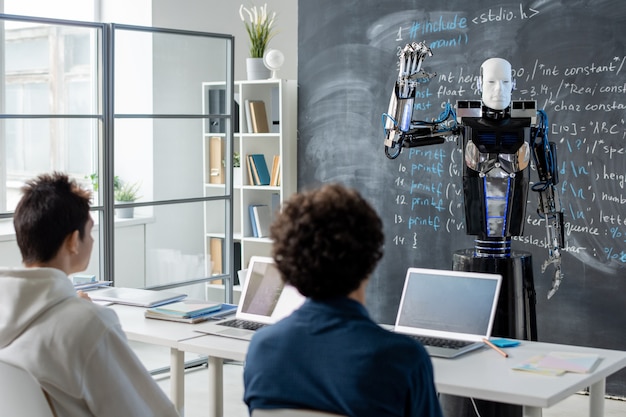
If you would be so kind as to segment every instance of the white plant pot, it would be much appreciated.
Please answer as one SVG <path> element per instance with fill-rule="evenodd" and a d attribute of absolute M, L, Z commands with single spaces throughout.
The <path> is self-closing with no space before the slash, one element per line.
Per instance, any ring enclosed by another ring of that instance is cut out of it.
<path fill-rule="evenodd" d="M 241 186 L 242 184 L 242 171 L 241 167 L 234 167 L 233 170 L 233 185 L 236 186 Z"/>
<path fill-rule="evenodd" d="M 246 60 L 247 80 L 260 80 L 269 79 L 271 76 L 271 72 L 265 65 L 262 58 L 247 58 Z"/>
<path fill-rule="evenodd" d="M 123 208 L 116 208 L 115 210 L 115 214 L 118 218 L 122 218 L 129 219 L 134 217 L 134 207 L 125 207 Z M 119 203 L 121 202 L 116 202 Z"/>

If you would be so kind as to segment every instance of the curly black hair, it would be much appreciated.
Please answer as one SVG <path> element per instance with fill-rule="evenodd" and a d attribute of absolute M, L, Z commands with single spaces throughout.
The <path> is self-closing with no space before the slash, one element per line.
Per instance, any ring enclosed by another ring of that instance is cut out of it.
<path fill-rule="evenodd" d="M 297 288 L 305 296 L 319 300 L 345 296 L 358 288 L 363 280 L 367 279 L 383 255 L 383 242 L 382 221 L 374 209 L 357 191 L 338 184 L 328 184 L 313 190 L 296 194 L 286 201 L 270 228 L 270 235 L 274 242 L 272 253 L 283 280 Z"/>

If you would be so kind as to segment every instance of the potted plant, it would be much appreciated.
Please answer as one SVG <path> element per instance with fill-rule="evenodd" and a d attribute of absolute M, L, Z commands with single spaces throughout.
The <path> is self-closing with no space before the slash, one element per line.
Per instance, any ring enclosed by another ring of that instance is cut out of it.
<path fill-rule="evenodd" d="M 240 155 L 238 152 L 234 152 L 233 155 L 233 183 L 236 187 L 237 186 L 242 184 L 242 177 L 240 161 Z M 225 169 L 226 163 L 225 165 L 225 160 L 222 160 L 222 164 Z"/>
<path fill-rule="evenodd" d="M 126 203 L 133 202 L 142 196 L 138 194 L 140 187 L 139 183 L 122 183 L 120 182 L 118 186 L 114 187 L 114 198 L 116 202 Z M 125 207 L 116 209 L 116 214 L 118 218 L 133 218 L 134 214 L 134 207 Z"/>
<path fill-rule="evenodd" d="M 242 185 L 242 172 L 240 159 L 240 155 L 238 152 L 234 152 L 233 155 L 233 183 L 235 186 Z"/>
<path fill-rule="evenodd" d="M 263 57 L 269 42 L 275 34 L 274 25 L 276 14 L 275 12 L 268 16 L 267 8 L 267 4 L 261 7 L 256 6 L 249 8 L 244 7 L 242 3 L 239 10 L 240 18 L 244 23 L 250 42 L 250 56 L 246 62 L 246 67 L 249 80 L 269 79 L 271 74 L 270 70 L 266 68 L 263 62 Z"/>

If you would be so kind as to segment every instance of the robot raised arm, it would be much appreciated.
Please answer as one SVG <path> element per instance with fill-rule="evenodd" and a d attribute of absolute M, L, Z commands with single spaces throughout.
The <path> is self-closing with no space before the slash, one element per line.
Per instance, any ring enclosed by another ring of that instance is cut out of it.
<path fill-rule="evenodd" d="M 560 202 L 555 185 L 559 183 L 556 156 L 556 144 L 548 141 L 547 132 L 547 116 L 541 109 L 538 113 L 540 121 L 537 127 L 533 129 L 532 153 L 539 179 L 530 189 L 538 193 L 538 214 L 544 218 L 546 225 L 547 244 L 549 255 L 542 265 L 541 269 L 543 273 L 551 263 L 555 265 L 555 271 L 551 288 L 548 294 L 548 300 L 555 294 L 559 287 L 563 277 L 561 269 L 561 250 L 564 246 L 564 221 Z"/>
<path fill-rule="evenodd" d="M 385 154 L 391 159 L 398 157 L 403 147 L 423 146 L 442 143 L 446 140 L 442 137 L 453 134 L 456 129 L 456 118 L 453 109 L 448 105 L 438 119 L 430 122 L 422 121 L 412 121 L 412 115 L 418 86 L 427 82 L 436 75 L 425 72 L 421 67 L 423 60 L 428 56 L 432 56 L 432 50 L 423 42 L 418 43 L 414 42 L 404 47 L 399 57 L 399 72 L 389 104 L 388 112 L 383 115 L 383 124 L 385 131 Z"/>

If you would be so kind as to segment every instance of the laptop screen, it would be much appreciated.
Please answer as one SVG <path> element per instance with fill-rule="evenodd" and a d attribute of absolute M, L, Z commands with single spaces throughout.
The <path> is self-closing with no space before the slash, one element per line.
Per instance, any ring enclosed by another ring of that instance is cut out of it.
<path fill-rule="evenodd" d="M 278 271 L 272 261 L 251 260 L 248 270 L 248 274 L 245 284 L 246 289 L 241 302 L 241 312 L 251 314 L 270 317 L 277 303 L 284 286 L 283 282 Z"/>
<path fill-rule="evenodd" d="M 458 271 L 451 271 L 409 268 L 407 275 L 396 322 L 396 327 L 413 334 L 448 337 L 450 332 L 453 336 L 473 335 L 469 340 L 490 336 L 501 283 L 501 275 Z"/>
<path fill-rule="evenodd" d="M 255 321 L 268 324 L 273 323 L 289 314 L 303 303 L 305 298 L 292 286 L 285 285 L 275 264 L 271 257 L 252 256 L 250 260 L 240 302 L 236 314 L 237 318 Z"/>

